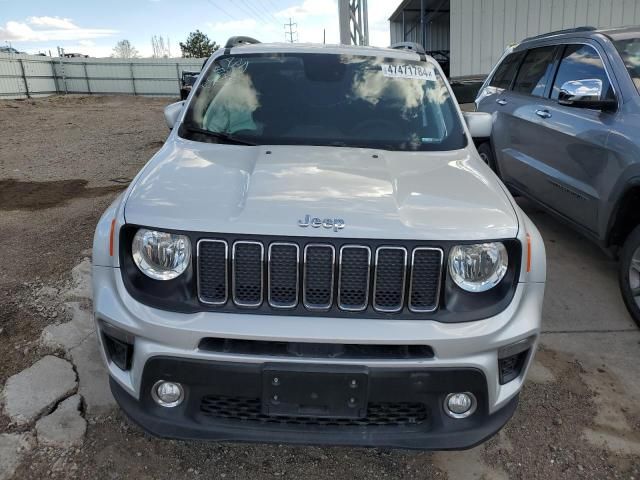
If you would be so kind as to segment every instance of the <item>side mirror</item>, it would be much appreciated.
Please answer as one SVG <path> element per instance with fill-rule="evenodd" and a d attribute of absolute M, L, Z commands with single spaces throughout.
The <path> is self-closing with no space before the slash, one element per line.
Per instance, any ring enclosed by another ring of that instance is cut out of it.
<path fill-rule="evenodd" d="M 601 100 L 603 92 L 603 82 L 599 79 L 584 79 L 582 80 L 573 80 L 564 83 L 561 87 L 558 98 L 558 102 L 560 105 L 580 108 L 584 108 L 604 110 L 615 110 L 617 107 L 617 102 L 611 99 L 605 100 Z"/>
<path fill-rule="evenodd" d="M 493 122 L 492 114 L 482 112 L 464 112 L 463 115 L 466 122 L 472 138 L 478 139 L 491 137 Z"/>
<path fill-rule="evenodd" d="M 184 106 L 184 101 L 173 103 L 164 108 L 164 115 L 166 123 L 170 130 L 172 130 L 177 121 L 180 114 Z"/>

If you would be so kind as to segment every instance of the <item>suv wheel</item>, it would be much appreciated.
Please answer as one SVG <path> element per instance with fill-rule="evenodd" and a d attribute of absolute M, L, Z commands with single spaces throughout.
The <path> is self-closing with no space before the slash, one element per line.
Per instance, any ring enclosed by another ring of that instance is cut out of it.
<path fill-rule="evenodd" d="M 495 159 L 491 145 L 489 142 L 484 142 L 477 147 L 477 150 L 482 160 L 495 172 L 497 172 L 496 166 Z"/>
<path fill-rule="evenodd" d="M 640 326 L 640 226 L 638 226 L 627 239 L 624 245 L 620 260 L 619 275 L 620 285 L 624 301 L 634 321 Z"/>

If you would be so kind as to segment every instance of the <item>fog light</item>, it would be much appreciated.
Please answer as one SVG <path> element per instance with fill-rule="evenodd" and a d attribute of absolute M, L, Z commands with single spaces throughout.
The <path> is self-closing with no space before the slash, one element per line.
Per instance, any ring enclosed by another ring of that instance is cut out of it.
<path fill-rule="evenodd" d="M 475 396 L 469 392 L 465 392 L 463 393 L 452 393 L 447 395 L 444 402 L 445 411 L 450 417 L 458 419 L 467 417 L 471 415 L 475 412 L 477 404 Z"/>
<path fill-rule="evenodd" d="M 178 383 L 163 381 L 159 381 L 152 387 L 152 396 L 157 404 L 163 407 L 175 407 L 182 403 L 184 396 L 184 391 L 182 386 Z"/>

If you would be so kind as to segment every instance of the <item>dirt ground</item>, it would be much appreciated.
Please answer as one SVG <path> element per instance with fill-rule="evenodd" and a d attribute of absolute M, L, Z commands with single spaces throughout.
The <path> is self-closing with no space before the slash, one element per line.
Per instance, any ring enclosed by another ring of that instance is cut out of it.
<path fill-rule="evenodd" d="M 581 237 L 523 201 L 523 206 L 540 228 L 548 248 L 549 276 L 542 345 L 514 418 L 500 434 L 482 446 L 466 452 L 425 453 L 371 449 L 324 448 L 167 441 L 148 437 L 116 411 L 109 415 L 90 418 L 84 446 L 73 450 L 34 447 L 12 478 L 172 479 L 181 478 L 216 478 L 365 479 L 376 478 L 473 479 L 640 478 L 640 335 L 626 314 L 615 285 L 615 264 Z M 44 327 L 68 315 L 52 293 L 63 289 L 71 282 L 70 270 L 86 256 L 91 246 L 93 231 L 100 214 L 162 144 L 167 134 L 161 111 L 172 100 L 135 97 L 66 97 L 0 103 L 0 242 L 3 262 L 0 276 L 0 384 L 49 352 L 37 342 Z M 23 431 L 0 415 L 0 433 Z"/>

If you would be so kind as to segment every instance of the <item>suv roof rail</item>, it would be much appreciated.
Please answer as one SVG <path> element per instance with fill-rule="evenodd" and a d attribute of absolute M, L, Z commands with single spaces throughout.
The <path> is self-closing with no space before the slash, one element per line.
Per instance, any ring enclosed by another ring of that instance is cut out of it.
<path fill-rule="evenodd" d="M 415 42 L 400 42 L 398 43 L 392 44 L 389 48 L 393 49 L 414 51 L 415 52 L 422 55 L 426 54 L 424 47 L 420 44 Z"/>
<path fill-rule="evenodd" d="M 592 26 L 582 26 L 574 28 L 567 29 L 554 31 L 526 38 L 521 42 L 523 43 L 529 41 L 548 37 L 563 34 L 585 32 L 592 32 L 597 30 L 597 28 Z"/>
<path fill-rule="evenodd" d="M 250 44 L 256 44 L 261 43 L 260 41 L 248 36 L 233 36 L 228 39 L 225 45 L 225 49 L 227 49 L 243 45 Z"/>

